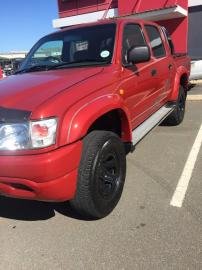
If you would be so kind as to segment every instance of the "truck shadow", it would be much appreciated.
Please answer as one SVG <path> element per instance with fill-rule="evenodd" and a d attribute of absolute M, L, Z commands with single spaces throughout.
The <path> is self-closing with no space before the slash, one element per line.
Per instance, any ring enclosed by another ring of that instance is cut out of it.
<path fill-rule="evenodd" d="M 54 217 L 56 212 L 57 212 L 67 217 L 79 220 L 83 220 L 88 221 L 95 220 L 95 219 L 83 217 L 77 214 L 70 206 L 68 202 L 60 203 L 54 203 L 34 201 L 15 199 L 11 198 L 3 197 L 0 196 L 0 217 L 5 218 L 16 220 L 31 221 L 46 220 Z"/>

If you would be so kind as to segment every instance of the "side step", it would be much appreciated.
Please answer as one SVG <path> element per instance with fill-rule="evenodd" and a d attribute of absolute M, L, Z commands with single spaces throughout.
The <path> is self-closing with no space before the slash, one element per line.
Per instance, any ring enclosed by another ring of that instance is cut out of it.
<path fill-rule="evenodd" d="M 175 104 L 170 104 L 162 107 L 156 112 L 151 116 L 135 129 L 133 130 L 132 135 L 132 140 L 133 146 L 134 146 L 140 142 L 150 131 L 161 123 L 175 108 Z"/>

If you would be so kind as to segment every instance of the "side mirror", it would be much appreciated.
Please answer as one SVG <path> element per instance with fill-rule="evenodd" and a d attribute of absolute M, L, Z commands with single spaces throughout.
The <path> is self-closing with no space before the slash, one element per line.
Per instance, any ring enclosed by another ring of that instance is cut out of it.
<path fill-rule="evenodd" d="M 150 50 L 148 46 L 140 46 L 138 47 L 132 47 L 132 48 L 128 50 L 128 56 L 127 54 L 128 63 L 131 64 L 129 63 L 135 64 L 149 61 L 151 57 L 150 52 Z"/>

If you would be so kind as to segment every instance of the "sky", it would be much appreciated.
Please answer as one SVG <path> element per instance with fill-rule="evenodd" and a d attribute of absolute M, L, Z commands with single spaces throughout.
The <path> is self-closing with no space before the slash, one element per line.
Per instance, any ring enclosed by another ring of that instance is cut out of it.
<path fill-rule="evenodd" d="M 52 20 L 58 18 L 58 13 L 57 0 L 0 0 L 0 52 L 21 51 L 25 51 L 30 50 L 33 45 L 43 36 L 51 32 L 55 31 L 52 26 Z"/>

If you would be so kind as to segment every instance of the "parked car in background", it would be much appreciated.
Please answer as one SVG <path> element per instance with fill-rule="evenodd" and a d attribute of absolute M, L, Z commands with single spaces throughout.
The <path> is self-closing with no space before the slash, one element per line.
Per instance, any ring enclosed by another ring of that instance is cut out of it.
<path fill-rule="evenodd" d="M 1 118 L 0 133 L 0 194 L 18 198 L 48 201 L 64 201 L 69 200 L 73 208 L 83 215 L 99 218 L 106 216 L 115 208 L 121 196 L 124 185 L 126 173 L 126 154 L 134 150 L 135 146 L 157 125 L 163 121 L 169 125 L 178 125 L 183 121 L 185 110 L 185 105 L 190 69 L 190 58 L 185 54 L 175 54 L 172 41 L 165 29 L 152 22 L 122 18 L 116 18 L 67 28 L 44 37 L 33 47 L 18 71 L 12 76 L 0 82 L 0 114 Z"/>
<path fill-rule="evenodd" d="M 9 76 L 13 74 L 13 65 L 12 64 L 8 64 L 4 66 L 4 72 L 6 76 Z"/>
<path fill-rule="evenodd" d="M 191 63 L 191 69 L 190 80 L 201 80 L 202 78 L 202 60 L 192 60 Z"/>
<path fill-rule="evenodd" d="M 4 74 L 4 76 L 9 76 L 13 74 L 16 70 L 20 68 L 20 66 L 24 59 L 22 58 L 8 59 L 4 58 L 6 59 L 1 59 L 0 64 L 1 67 Z"/>
<path fill-rule="evenodd" d="M 189 17 L 188 38 L 188 48 L 189 54 L 191 58 L 191 71 L 190 80 L 201 80 L 202 78 L 202 37 L 199 33 L 200 31 L 200 26 L 202 23 L 202 1 L 200 0 L 190 0 L 189 3 Z"/>
<path fill-rule="evenodd" d="M 3 72 L 1 66 L 0 67 L 0 79 L 4 78 L 3 77 Z"/>

